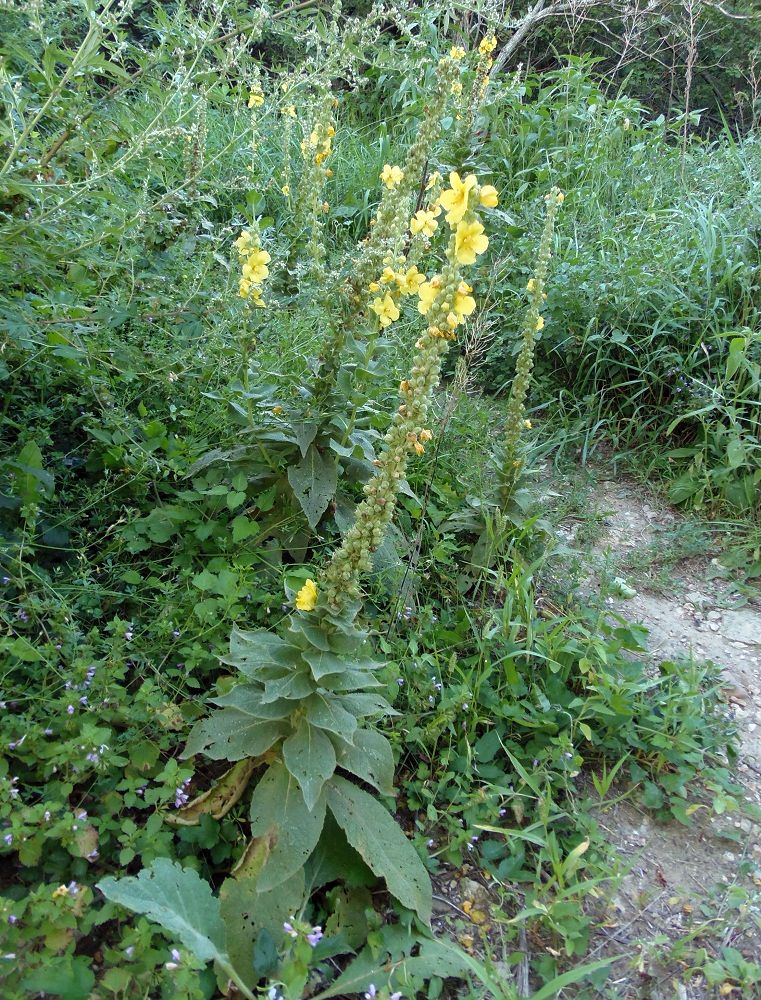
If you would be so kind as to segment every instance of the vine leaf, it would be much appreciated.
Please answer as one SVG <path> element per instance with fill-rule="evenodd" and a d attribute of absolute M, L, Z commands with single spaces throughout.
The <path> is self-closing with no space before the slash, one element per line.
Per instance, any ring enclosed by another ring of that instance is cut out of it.
<path fill-rule="evenodd" d="M 334 776 L 327 787 L 327 799 L 330 810 L 346 834 L 348 841 L 359 853 L 373 872 L 384 879 L 389 890 L 403 905 L 415 911 L 426 924 L 431 920 L 432 894 L 429 877 L 417 853 L 391 815 L 373 796 L 339 776 Z"/>
<path fill-rule="evenodd" d="M 291 775 L 296 778 L 301 788 L 307 808 L 311 811 L 314 807 L 325 782 L 333 775 L 336 765 L 336 755 L 332 744 L 325 732 L 302 719 L 297 730 L 284 741 L 282 749 L 284 762 Z"/>
<path fill-rule="evenodd" d="M 251 834 L 257 838 L 266 838 L 269 847 L 268 856 L 258 876 L 259 892 L 275 888 L 302 868 L 316 846 L 325 821 L 326 799 L 324 793 L 319 796 L 313 810 L 309 810 L 296 780 L 288 771 L 283 763 L 279 761 L 271 765 L 254 790 L 251 801 Z"/>
<path fill-rule="evenodd" d="M 306 454 L 298 464 L 290 466 L 288 470 L 288 479 L 294 494 L 302 508 L 310 527 L 315 528 L 335 495 L 337 483 L 337 462 L 331 455 L 322 455 L 315 445 L 311 443 Z"/>

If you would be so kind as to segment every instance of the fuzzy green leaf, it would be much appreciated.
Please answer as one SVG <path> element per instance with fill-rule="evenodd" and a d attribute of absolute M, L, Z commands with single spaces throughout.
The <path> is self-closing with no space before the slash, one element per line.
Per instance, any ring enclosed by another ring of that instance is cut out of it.
<path fill-rule="evenodd" d="M 284 723 L 259 719 L 233 708 L 225 708 L 212 714 L 196 723 L 191 730 L 182 757 L 187 758 L 197 753 L 202 753 L 211 759 L 237 761 L 247 757 L 256 757 L 268 750 L 279 738 L 288 734 Z"/>
<path fill-rule="evenodd" d="M 174 935 L 201 961 L 226 960 L 224 926 L 221 919 L 219 901 L 212 893 L 210 886 L 192 869 L 184 868 L 164 858 L 158 858 L 149 868 L 142 870 L 138 876 L 119 879 L 108 877 L 97 883 L 97 888 L 110 900 L 138 913 L 144 914 Z"/>
<path fill-rule="evenodd" d="M 354 734 L 353 745 L 342 741 L 336 741 L 337 757 L 337 765 L 355 775 L 374 787 L 383 795 L 393 795 L 394 760 L 390 743 L 381 733 L 367 729 L 360 729 Z"/>
<path fill-rule="evenodd" d="M 254 837 L 267 839 L 269 854 L 258 878 L 260 892 L 275 888 L 302 868 L 316 846 L 324 824 L 326 808 L 325 794 L 320 795 L 313 810 L 309 810 L 296 780 L 287 770 L 284 764 L 279 761 L 271 765 L 254 790 L 251 801 L 251 832 Z"/>
<path fill-rule="evenodd" d="M 357 727 L 356 718 L 342 707 L 338 698 L 326 693 L 319 692 L 305 700 L 306 718 L 312 724 L 320 728 L 336 734 L 348 742 L 352 742 L 353 735 Z"/>
<path fill-rule="evenodd" d="M 314 692 L 315 684 L 305 668 L 301 670 L 294 670 L 282 677 L 270 679 L 264 682 L 264 690 L 261 697 L 263 703 L 270 703 L 282 698 L 287 699 L 304 699 Z"/>
<path fill-rule="evenodd" d="M 275 634 L 267 630 L 244 631 L 234 627 L 231 634 L 229 646 L 229 655 L 221 661 L 235 667 L 248 678 L 252 680 L 259 679 L 262 668 L 270 666 L 286 666 L 298 661 L 299 651 Z"/>
<path fill-rule="evenodd" d="M 342 672 L 345 668 L 348 665 L 334 653 L 330 651 L 316 650 L 305 651 L 302 655 L 304 660 L 308 663 L 311 668 L 312 675 L 315 680 L 320 680 L 324 675 Z"/>
<path fill-rule="evenodd" d="M 341 705 L 357 718 L 361 718 L 373 716 L 389 716 L 398 714 L 386 699 L 378 695 L 366 693 L 344 694 L 340 700 Z"/>
<path fill-rule="evenodd" d="M 247 684 L 238 684 L 224 695 L 209 700 L 214 704 L 223 707 L 231 707 L 259 719 L 266 720 L 277 720 L 285 718 L 293 711 L 294 707 L 291 701 L 284 699 L 280 699 L 273 702 L 262 702 L 263 689 L 261 685 Z"/>
<path fill-rule="evenodd" d="M 388 811 L 371 795 L 339 776 L 334 776 L 327 787 L 328 805 L 335 818 L 346 834 L 348 841 L 359 853 L 374 873 L 384 879 L 389 890 L 403 905 L 415 911 L 423 922 L 428 923 L 431 917 L 432 897 L 429 877 L 416 851 Z"/>
<path fill-rule="evenodd" d="M 282 750 L 284 762 L 289 771 L 299 782 L 307 808 L 312 811 L 326 780 L 333 775 L 336 765 L 336 755 L 332 743 L 324 731 L 309 724 L 306 720 L 302 719 L 298 729 L 284 741 Z"/>

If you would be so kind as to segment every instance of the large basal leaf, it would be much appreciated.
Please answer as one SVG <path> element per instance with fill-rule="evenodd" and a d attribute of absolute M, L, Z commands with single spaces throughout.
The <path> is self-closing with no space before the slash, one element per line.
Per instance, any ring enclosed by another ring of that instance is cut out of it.
<path fill-rule="evenodd" d="M 343 692 L 356 691 L 360 689 L 375 688 L 384 686 L 370 671 L 366 670 L 345 669 L 340 673 L 326 675 L 319 680 L 322 687 L 333 692 Z"/>
<path fill-rule="evenodd" d="M 225 708 L 212 714 L 196 723 L 191 730 L 182 757 L 187 758 L 201 752 L 212 760 L 227 760 L 234 762 L 249 757 L 257 757 L 266 751 L 280 738 L 287 735 L 288 728 L 283 722 L 261 720 L 232 708 Z"/>
<path fill-rule="evenodd" d="M 360 718 L 375 716 L 385 716 L 398 715 L 387 700 L 379 695 L 367 693 L 344 694 L 340 700 L 341 705 L 355 717 Z"/>
<path fill-rule="evenodd" d="M 293 670 L 285 676 L 265 681 L 262 699 L 263 703 L 270 703 L 282 698 L 299 700 L 307 697 L 315 690 L 315 683 L 306 669 L 306 667 L 299 670 Z"/>
<path fill-rule="evenodd" d="M 285 764 L 291 775 L 296 778 L 301 788 L 307 808 L 312 811 L 326 780 L 333 775 L 336 765 L 336 754 L 332 743 L 324 731 L 313 726 L 302 718 L 297 730 L 283 742 L 282 752 Z"/>
<path fill-rule="evenodd" d="M 306 717 L 309 722 L 318 727 L 334 733 L 350 743 L 357 726 L 356 718 L 342 707 L 339 698 L 320 692 L 305 700 Z"/>
<path fill-rule="evenodd" d="M 389 890 L 403 905 L 415 911 L 426 924 L 430 921 L 432 901 L 429 877 L 417 853 L 391 815 L 377 800 L 357 786 L 336 775 L 326 787 L 329 808 L 344 831 L 350 844 L 357 850 L 374 873 L 384 879 Z"/>
<path fill-rule="evenodd" d="M 242 979 L 253 988 L 256 978 L 253 967 L 254 945 L 261 930 L 266 930 L 278 945 L 284 938 L 283 923 L 293 914 L 299 911 L 304 901 L 304 872 L 301 870 L 271 891 L 258 891 L 257 879 L 243 878 L 228 878 L 223 883 L 220 892 L 220 913 L 224 923 L 226 949 L 233 966 L 241 973 L 247 970 Z"/>
<path fill-rule="evenodd" d="M 390 743 L 383 735 L 373 730 L 360 729 L 354 734 L 353 745 L 336 739 L 337 759 L 338 766 L 350 772 L 374 787 L 383 795 L 393 795 L 394 760 Z"/>
<path fill-rule="evenodd" d="M 290 774 L 283 763 L 279 761 L 271 765 L 254 790 L 251 801 L 251 834 L 257 838 L 266 838 L 268 846 L 268 857 L 258 877 L 258 885 L 262 892 L 276 887 L 301 869 L 315 848 L 324 824 L 326 808 L 325 794 L 320 795 L 312 811 L 308 809 L 296 779 Z"/>
<path fill-rule="evenodd" d="M 109 899 L 137 913 L 144 914 L 175 936 L 201 961 L 226 960 L 225 947 L 225 932 L 221 917 L 219 900 L 213 896 L 210 886 L 192 869 L 184 868 L 164 858 L 159 858 L 137 876 L 118 879 L 108 877 L 97 883 L 97 887 Z"/>
<path fill-rule="evenodd" d="M 299 464 L 290 466 L 288 470 L 288 480 L 299 503 L 311 527 L 316 527 L 335 494 L 337 482 L 337 460 L 330 454 L 322 454 L 313 443 Z"/>

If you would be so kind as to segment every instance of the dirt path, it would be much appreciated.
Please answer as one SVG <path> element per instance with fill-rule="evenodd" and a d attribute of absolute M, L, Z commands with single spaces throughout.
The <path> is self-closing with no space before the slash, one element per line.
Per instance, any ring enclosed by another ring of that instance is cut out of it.
<path fill-rule="evenodd" d="M 719 572 L 718 561 L 699 534 L 679 547 L 690 524 L 643 487 L 630 481 L 602 481 L 592 490 L 594 537 L 584 545 L 583 528 L 590 521 L 575 516 L 561 525 L 561 533 L 572 548 L 581 549 L 586 579 L 581 587 L 590 594 L 613 591 L 603 598 L 609 608 L 629 621 L 644 624 L 649 631 L 648 648 L 654 663 L 671 659 L 711 660 L 721 667 L 725 700 L 737 723 L 740 748 L 736 774 L 748 802 L 761 803 L 761 595 L 748 597 Z M 701 942 L 700 922 L 721 924 L 721 937 L 708 950 L 717 954 L 726 947 L 761 956 L 758 915 L 761 904 L 761 828 L 737 812 L 709 816 L 708 809 L 695 816 L 693 827 L 656 823 L 645 810 L 626 800 L 605 814 L 602 825 L 627 872 L 611 905 L 609 929 L 601 932 L 592 952 L 606 954 L 622 944 L 641 956 L 635 972 L 627 963 L 601 997 L 700 1000 L 717 995 L 741 996 L 740 992 L 712 992 L 699 972 L 685 984 L 674 979 L 673 954 L 681 938 Z"/>

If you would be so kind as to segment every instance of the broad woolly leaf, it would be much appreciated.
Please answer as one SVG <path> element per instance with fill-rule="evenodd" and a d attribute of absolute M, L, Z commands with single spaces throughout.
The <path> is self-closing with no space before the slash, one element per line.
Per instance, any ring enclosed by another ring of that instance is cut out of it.
<path fill-rule="evenodd" d="M 262 685 L 246 684 L 238 684 L 224 695 L 209 700 L 218 706 L 234 708 L 258 719 L 274 721 L 285 718 L 295 709 L 291 701 L 283 699 L 265 703 L 262 702 L 263 689 Z"/>
<path fill-rule="evenodd" d="M 423 922 L 428 923 L 431 917 L 432 897 L 429 877 L 417 853 L 391 815 L 374 797 L 336 774 L 327 786 L 328 805 L 339 825 L 343 828 L 350 844 L 357 850 L 374 873 L 384 879 L 389 890 L 403 905 L 415 911 Z"/>
<path fill-rule="evenodd" d="M 287 727 L 282 722 L 261 720 L 233 708 L 225 708 L 212 714 L 196 723 L 191 730 L 182 757 L 187 758 L 197 753 L 201 753 L 213 760 L 227 760 L 234 762 L 247 757 L 257 757 L 266 751 L 281 737 L 287 735 Z"/>
<path fill-rule="evenodd" d="M 315 445 L 311 444 L 302 460 L 296 465 L 291 465 L 288 469 L 287 477 L 295 496 L 302 508 L 310 527 L 315 528 L 335 495 L 337 483 L 337 461 L 332 455 L 321 453 Z"/>
<path fill-rule="evenodd" d="M 314 807 L 326 780 L 333 775 L 336 765 L 336 755 L 332 743 L 324 731 L 312 726 L 303 717 L 297 730 L 283 742 L 282 752 L 285 764 L 291 775 L 296 778 L 301 788 L 307 808 L 311 811 Z"/>
<path fill-rule="evenodd" d="M 172 934 L 201 961 L 226 960 L 225 947 L 225 932 L 220 913 L 219 900 L 213 896 L 210 886 L 192 869 L 184 868 L 164 858 L 158 858 L 149 868 L 142 870 L 138 876 L 119 879 L 109 877 L 100 881 L 97 886 L 106 898 L 138 913 L 144 914 Z"/>
<path fill-rule="evenodd" d="M 267 703 L 274 702 L 281 698 L 299 700 L 307 697 L 314 692 L 315 684 L 307 670 L 294 670 L 282 677 L 264 681 L 264 690 L 262 696 L 262 702 Z"/>
<path fill-rule="evenodd" d="M 320 728 L 336 734 L 346 741 L 351 742 L 357 726 L 356 718 L 342 707 L 337 697 L 320 692 L 313 695 L 305 701 L 306 717 L 309 722 Z"/>
<path fill-rule="evenodd" d="M 376 730 L 360 729 L 354 734 L 353 745 L 336 739 L 337 759 L 338 766 L 350 772 L 374 787 L 383 795 L 393 795 L 394 760 L 390 742 Z"/>
<path fill-rule="evenodd" d="M 304 871 L 300 871 L 271 891 L 259 891 L 258 880 L 249 878 L 228 878 L 223 882 L 220 892 L 220 912 L 224 922 L 226 950 L 234 967 L 239 971 L 250 970 L 243 977 L 248 986 L 254 987 L 257 978 L 253 966 L 253 958 L 256 939 L 262 930 L 268 931 L 277 945 L 284 939 L 283 923 L 291 915 L 299 911 L 304 901 Z"/>
<path fill-rule="evenodd" d="M 221 661 L 235 667 L 250 680 L 256 680 L 260 678 L 261 669 L 270 666 L 286 666 L 297 661 L 299 651 L 275 634 L 267 630 L 244 631 L 234 627 L 231 634 L 229 646 L 229 655 Z"/>
<path fill-rule="evenodd" d="M 320 679 L 320 683 L 323 688 L 336 692 L 355 691 L 359 689 L 375 688 L 385 686 L 369 671 L 365 670 L 345 669 L 341 673 L 326 675 Z"/>
<path fill-rule="evenodd" d="M 340 699 L 341 706 L 358 718 L 373 716 L 381 716 L 398 715 L 386 699 L 378 695 L 365 693 L 345 694 Z"/>
<path fill-rule="evenodd" d="M 302 868 L 316 846 L 324 824 L 326 808 L 326 796 L 321 793 L 313 810 L 309 810 L 296 780 L 287 770 L 284 764 L 279 761 L 271 765 L 254 790 L 251 801 L 251 832 L 254 837 L 266 838 L 269 849 L 268 857 L 258 877 L 258 885 L 261 892 L 275 888 Z"/>
<path fill-rule="evenodd" d="M 304 660 L 308 663 L 311 668 L 312 675 L 315 680 L 319 680 L 322 676 L 333 673 L 334 674 L 344 670 L 347 664 L 334 653 L 330 651 L 316 650 L 305 651 L 302 655 Z"/>
<path fill-rule="evenodd" d="M 325 630 L 318 625 L 315 625 L 306 620 L 302 620 L 292 616 L 290 620 L 288 631 L 298 636 L 301 640 L 306 639 L 309 645 L 316 649 L 326 651 L 330 649 L 330 641 Z"/>

